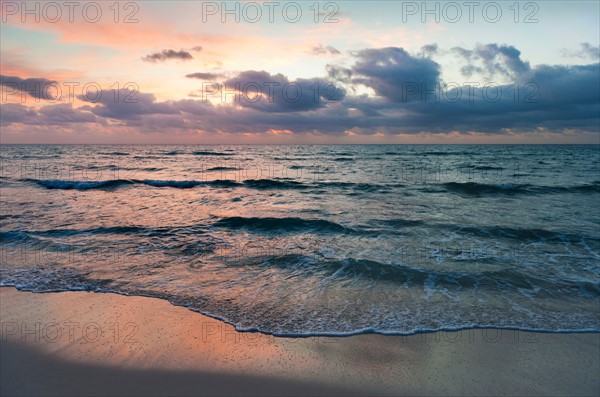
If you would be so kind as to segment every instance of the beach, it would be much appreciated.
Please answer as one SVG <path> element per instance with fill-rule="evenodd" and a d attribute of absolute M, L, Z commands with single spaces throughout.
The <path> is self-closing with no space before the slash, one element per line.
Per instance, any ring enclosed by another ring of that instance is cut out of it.
<path fill-rule="evenodd" d="M 2 334 L 1 351 L 1 395 L 353 395 L 599 395 L 600 333 L 540 333 L 492 329 L 480 329 L 418 334 L 409 336 L 366 334 L 344 337 L 283 338 L 254 332 L 237 333 L 233 327 L 220 321 L 155 298 L 86 292 L 35 293 L 18 291 L 11 287 L 0 288 Z"/>

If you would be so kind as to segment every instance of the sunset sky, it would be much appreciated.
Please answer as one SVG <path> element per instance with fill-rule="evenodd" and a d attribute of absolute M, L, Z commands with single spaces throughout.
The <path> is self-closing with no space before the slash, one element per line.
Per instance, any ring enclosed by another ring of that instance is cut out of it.
<path fill-rule="evenodd" d="M 227 2 L 230 14 L 223 14 L 224 3 L 192 1 L 170 2 L 151 1 L 121 2 L 117 8 L 113 2 L 79 2 L 71 9 L 62 2 L 29 2 L 25 11 L 22 2 L 1 1 L 1 143 L 600 143 L 599 2 L 591 1 L 496 2 L 482 2 L 470 9 L 465 2 L 426 4 L 433 13 L 424 13 L 422 2 L 365 1 Z M 217 86 L 228 91 L 215 92 Z M 99 96 L 94 87 L 102 88 Z"/>

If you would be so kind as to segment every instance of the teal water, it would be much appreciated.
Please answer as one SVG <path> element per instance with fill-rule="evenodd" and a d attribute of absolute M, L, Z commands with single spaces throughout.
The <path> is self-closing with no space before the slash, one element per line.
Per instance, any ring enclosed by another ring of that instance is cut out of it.
<path fill-rule="evenodd" d="M 73 290 L 110 291 L 124 294 L 156 296 L 232 323 L 240 330 L 256 330 L 283 335 L 344 334 L 367 332 L 401 333 L 474 327 L 495 327 L 555 331 L 600 331 L 600 146 L 495 145 L 187 146 L 2 145 L 0 184 L 0 285 L 41 292 Z"/>

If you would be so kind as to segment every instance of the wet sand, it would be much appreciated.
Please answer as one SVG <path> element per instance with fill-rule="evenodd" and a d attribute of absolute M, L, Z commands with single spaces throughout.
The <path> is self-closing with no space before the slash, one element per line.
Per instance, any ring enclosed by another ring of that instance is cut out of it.
<path fill-rule="evenodd" d="M 489 329 L 396 336 L 370 334 L 347 337 L 280 338 L 258 333 L 238 333 L 232 326 L 159 299 L 84 292 L 69 292 L 38 294 L 17 291 L 13 288 L 0 288 L 0 319 L 2 324 L 0 350 L 1 395 L 486 395 L 600 395 L 600 333 L 552 334 Z"/>

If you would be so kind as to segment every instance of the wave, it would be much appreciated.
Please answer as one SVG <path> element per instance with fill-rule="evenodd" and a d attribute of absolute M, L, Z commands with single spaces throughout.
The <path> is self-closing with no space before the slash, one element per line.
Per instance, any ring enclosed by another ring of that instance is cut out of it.
<path fill-rule="evenodd" d="M 292 180 L 254 179 L 248 179 L 240 183 L 232 180 L 212 180 L 208 181 L 186 180 L 155 180 L 147 179 L 143 180 L 129 179 L 122 179 L 98 181 L 41 180 L 31 179 L 23 179 L 22 181 L 35 183 L 48 189 L 77 190 L 87 190 L 96 189 L 103 190 L 132 185 L 145 185 L 160 188 L 169 188 L 188 189 L 203 186 L 221 187 L 225 188 L 244 187 L 260 190 L 302 190 L 314 188 L 331 188 L 352 189 L 361 192 L 388 192 L 391 187 L 398 187 L 403 185 L 380 185 L 365 183 L 339 182 L 316 182 L 311 184 Z"/>
<path fill-rule="evenodd" d="M 439 185 L 446 191 L 462 195 L 471 196 L 500 195 L 535 194 L 570 193 L 591 193 L 600 192 L 600 182 L 597 181 L 590 184 L 586 184 L 569 186 L 538 186 L 527 184 L 495 184 L 471 182 L 450 182 Z M 426 190 L 424 191 L 440 192 L 436 190 Z"/>
<path fill-rule="evenodd" d="M 375 219 L 368 222 L 371 224 L 377 224 L 389 226 L 395 228 L 400 228 L 421 227 L 467 234 L 479 237 L 492 238 L 496 241 L 500 238 L 510 239 L 514 239 L 524 243 L 537 242 L 578 244 L 584 241 L 589 241 L 600 242 L 600 235 L 593 236 L 580 233 L 575 234 L 563 231 L 555 231 L 538 228 L 524 228 L 501 226 L 466 226 L 457 224 L 431 223 L 422 220 L 396 219 L 379 220 Z M 525 245 L 519 248 L 525 248 Z"/>
<path fill-rule="evenodd" d="M 217 227 L 223 227 L 231 229 L 244 229 L 262 232 L 277 232 L 300 233 L 316 232 L 323 233 L 357 233 L 352 229 L 330 221 L 319 219 L 306 219 L 294 217 L 277 218 L 269 217 L 260 218 L 258 217 L 227 217 L 221 219 L 213 224 Z"/>
<path fill-rule="evenodd" d="M 503 238 L 507 238 L 514 239 L 525 242 L 538 242 L 543 241 L 556 243 L 567 242 L 573 244 L 579 243 L 583 240 L 598 241 L 600 242 L 600 238 L 592 236 L 562 232 L 536 228 L 518 228 L 498 226 L 482 226 L 478 227 L 468 226 L 446 225 L 435 225 L 438 226 L 450 228 L 454 230 L 458 230 L 462 233 L 467 233 L 482 237 Z"/>
<path fill-rule="evenodd" d="M 541 187 L 540 190 L 549 192 L 558 193 L 569 193 L 573 192 L 578 193 L 593 193 L 600 192 L 600 181 L 591 182 L 593 183 L 571 186 L 565 186 L 567 187 L 559 186 L 551 186 Z"/>
<path fill-rule="evenodd" d="M 234 154 L 232 153 L 215 152 L 211 151 L 196 151 L 192 152 L 193 155 L 204 156 L 231 156 Z"/>
<path fill-rule="evenodd" d="M 0 231 L 0 240 L 3 244 L 18 243 L 24 244 L 27 243 L 37 243 L 40 241 L 36 238 L 31 236 L 27 232 L 23 231 Z"/>
<path fill-rule="evenodd" d="M 220 166 L 216 167 L 208 168 L 207 171 L 237 171 L 241 169 L 234 167 L 229 167 Z"/>
<path fill-rule="evenodd" d="M 203 182 L 203 185 L 214 187 L 228 188 L 232 188 L 241 186 L 241 184 L 232 180 L 213 180 L 209 181 Z"/>
<path fill-rule="evenodd" d="M 16 155 L 16 157 L 20 160 L 28 160 L 32 159 L 41 160 L 58 158 L 62 158 L 60 154 L 57 154 L 53 155 Z"/>
<path fill-rule="evenodd" d="M 86 170 L 84 169 L 93 170 L 114 170 L 119 168 L 116 164 L 110 164 L 108 165 L 91 165 L 86 167 L 82 166 L 75 166 L 74 169 L 79 170 Z"/>
<path fill-rule="evenodd" d="M 321 188 L 322 189 L 351 189 L 358 192 L 372 193 L 374 192 L 389 193 L 391 189 L 404 187 L 404 184 L 382 184 L 347 182 L 321 182 L 308 180 L 304 182 L 292 180 L 260 179 L 248 179 L 241 182 L 230 180 L 211 180 L 207 181 L 187 180 L 152 180 L 120 179 L 96 181 L 52 180 L 22 179 L 20 181 L 35 183 L 48 189 L 77 190 L 90 190 L 95 189 L 104 190 L 133 185 L 143 185 L 161 188 L 168 187 L 172 188 L 187 189 L 199 186 L 207 186 L 228 188 L 243 187 L 260 190 L 300 190 Z M 471 197 L 475 197 L 501 195 L 581 193 L 600 193 L 600 182 L 596 181 L 590 184 L 586 184 L 570 186 L 537 186 L 526 184 L 491 184 L 472 182 L 451 182 L 440 184 L 436 184 L 420 190 L 426 193 L 441 193 L 448 192 Z M 161 168 L 149 167 L 141 170 L 150 171 L 157 171 Z M 217 167 L 212 170 L 227 168 L 225 167 Z"/>
<path fill-rule="evenodd" d="M 107 165 L 91 165 L 86 167 L 84 166 L 77 166 L 73 168 L 76 170 L 101 170 L 132 171 L 159 171 L 165 168 L 153 167 L 145 167 L 141 168 L 137 167 L 128 167 L 120 166 L 117 164 L 109 164 Z"/>
<path fill-rule="evenodd" d="M 66 263 L 75 263 L 74 258 L 83 259 L 90 253 L 117 254 L 131 246 L 139 246 L 140 242 L 152 239 L 153 243 L 144 250 L 144 255 L 148 255 L 150 251 L 170 257 L 193 257 L 197 259 L 201 256 L 214 253 L 222 241 L 207 233 L 209 224 L 193 224 L 191 225 L 150 227 L 152 226 L 110 226 L 85 228 L 36 230 L 30 231 L 12 231 L 0 232 L 0 249 L 8 257 L 11 253 L 19 256 L 16 261 L 50 259 L 39 255 L 39 249 L 50 252 L 68 254 L 69 258 Z M 140 257 L 128 251 L 127 257 L 134 262 Z M 109 236 L 120 236 L 119 243 Z"/>
<path fill-rule="evenodd" d="M 399 184 L 386 184 L 386 185 L 366 183 L 344 182 L 316 182 L 316 186 L 324 188 L 350 189 L 361 192 L 389 192 L 389 189 L 395 187 L 402 187 L 405 185 Z"/>
<path fill-rule="evenodd" d="M 579 333 L 600 333 L 597 324 L 579 321 L 575 323 L 546 324 L 542 323 L 533 325 L 517 321 L 502 319 L 495 321 L 487 319 L 480 321 L 453 321 L 432 323 L 428 321 L 421 324 L 413 322 L 406 327 L 406 320 L 398 326 L 382 323 L 368 325 L 339 322 L 325 323 L 323 319 L 317 318 L 318 324 L 308 322 L 303 318 L 297 320 L 290 326 L 282 326 L 280 320 L 265 321 L 260 317 L 251 316 L 246 309 L 240 313 L 236 310 L 228 309 L 219 302 L 215 303 L 209 298 L 175 295 L 140 289 L 130 290 L 123 288 L 119 282 L 109 278 L 95 279 L 86 274 L 79 273 L 74 269 L 59 272 L 55 271 L 56 275 L 50 274 L 48 269 L 36 267 L 21 270 L 10 275 L 3 274 L 0 278 L 0 287 L 13 287 L 17 290 L 37 293 L 60 292 L 86 292 L 105 293 L 129 296 L 149 297 L 164 300 L 175 306 L 186 308 L 191 311 L 205 315 L 233 326 L 239 332 L 249 332 L 289 338 L 324 337 L 344 337 L 371 334 L 403 336 L 436 332 L 452 332 L 464 330 L 481 330 L 485 338 L 490 337 L 483 331 L 489 329 L 496 334 L 498 330 L 537 332 L 562 334 Z M 296 324 L 303 321 L 302 328 Z"/>
<path fill-rule="evenodd" d="M 366 183 L 342 182 L 316 182 L 310 183 L 291 180 L 255 179 L 248 179 L 243 182 L 243 185 L 250 188 L 262 190 L 279 189 L 302 190 L 315 188 L 334 189 L 350 189 L 361 192 L 388 192 L 390 187 L 399 187 L 403 185 L 381 185 Z"/>
<path fill-rule="evenodd" d="M 33 180 L 29 179 L 24 181 L 34 182 L 48 189 L 75 190 L 105 189 L 115 188 L 121 186 L 134 184 L 136 181 L 122 179 L 114 180 L 96 181 L 90 182 L 59 180 Z"/>
<path fill-rule="evenodd" d="M 272 157 L 271 159 L 275 161 L 297 161 L 303 159 L 300 157 Z"/>
<path fill-rule="evenodd" d="M 73 190 L 94 190 L 92 189 L 104 190 L 131 185 L 143 185 L 160 188 L 167 188 L 188 189 L 200 186 L 207 186 L 229 188 L 242 186 L 241 184 L 230 180 L 221 180 L 201 181 L 191 180 L 187 181 L 183 180 L 137 180 L 121 179 L 89 182 L 77 181 L 53 180 L 37 180 L 25 179 L 26 182 L 33 182 L 48 189 Z"/>
<path fill-rule="evenodd" d="M 493 171 L 498 171 L 505 170 L 505 168 L 504 167 L 485 165 L 467 165 L 463 166 L 457 168 L 463 168 L 467 168 L 477 170 L 488 171 L 486 170 Z"/>
<path fill-rule="evenodd" d="M 25 242 L 30 240 L 37 241 L 36 236 L 43 237 L 66 237 L 82 235 L 117 235 L 140 234 L 151 236 L 167 236 L 174 233 L 175 229 L 165 227 L 163 228 L 157 228 L 137 226 L 105 226 L 101 227 L 78 229 L 53 229 L 43 230 L 21 231 L 12 231 L 0 232 L 0 236 L 3 241 L 10 242 Z"/>
<path fill-rule="evenodd" d="M 99 181 L 90 182 L 80 181 L 52 180 L 39 180 L 25 179 L 26 182 L 33 182 L 48 189 L 75 190 L 88 190 L 97 189 L 102 190 L 131 185 L 144 185 L 162 188 L 166 187 L 182 189 L 187 189 L 199 186 L 203 186 L 222 187 L 227 188 L 241 186 L 241 184 L 234 181 L 228 180 L 197 181 L 193 180 L 187 181 L 183 180 L 179 181 L 175 180 L 135 180 L 123 179 Z"/>
<path fill-rule="evenodd" d="M 425 156 L 441 156 L 456 155 L 460 155 L 461 153 L 451 152 L 439 152 L 431 151 L 427 151 L 425 152 L 414 152 L 411 154 L 418 156 L 422 155 Z M 469 154 L 467 153 L 462 153 L 463 154 Z"/>
<path fill-rule="evenodd" d="M 356 307 L 358 316 L 347 316 L 345 310 L 355 297 L 347 296 L 346 304 L 335 299 L 335 294 L 324 295 L 325 301 L 336 311 L 325 317 L 318 315 L 315 306 L 300 307 L 294 297 L 304 300 L 329 291 L 325 286 L 347 285 L 358 278 L 368 282 L 380 281 L 417 294 L 420 303 L 428 299 L 430 293 L 443 292 L 447 297 L 458 293 L 470 295 L 473 291 L 480 291 L 486 295 L 505 297 L 508 291 L 528 298 L 560 298 L 579 296 L 586 300 L 597 299 L 600 294 L 600 282 L 563 279 L 554 280 L 522 273 L 516 269 L 477 272 L 439 271 L 415 268 L 399 264 L 389 264 L 370 260 L 350 258 L 317 261 L 303 255 L 290 254 L 282 256 L 257 257 L 236 266 L 258 266 L 279 271 L 286 280 L 305 275 L 310 278 L 316 276 L 325 283 L 321 290 L 311 283 L 310 290 L 302 289 L 303 281 L 297 283 L 298 288 L 292 284 L 283 291 L 265 284 L 266 289 L 250 295 L 241 302 L 235 299 L 223 300 L 220 295 L 203 294 L 201 289 L 191 292 L 173 290 L 165 291 L 139 287 L 124 280 L 114 279 L 69 267 L 37 266 L 0 272 L 0 286 L 14 286 L 18 289 L 39 292 L 80 291 L 110 292 L 119 294 L 160 298 L 233 324 L 239 330 L 256 331 L 284 336 L 343 335 L 366 333 L 394 333 L 405 334 L 434 330 L 493 327 L 556 332 L 599 332 L 595 320 L 587 321 L 579 316 L 560 317 L 554 322 L 551 316 L 547 320 L 537 318 L 534 323 L 492 314 L 494 318 L 469 317 L 464 319 L 429 309 L 426 304 L 407 301 L 401 306 L 408 307 L 415 317 L 410 323 L 398 306 L 365 312 Z M 277 307 L 291 303 L 288 311 L 280 312 Z M 265 316 L 265 309 L 274 308 L 272 316 Z M 265 301 L 254 298 L 263 296 L 270 298 Z M 432 302 L 440 306 L 444 301 Z M 401 317 L 393 315 L 399 312 Z"/>
<path fill-rule="evenodd" d="M 504 292 L 509 288 L 528 291 L 531 295 L 552 296 L 578 293 L 588 297 L 600 297 L 600 282 L 592 281 L 561 279 L 544 279 L 538 276 L 525 274 L 515 269 L 507 269 L 479 272 L 469 272 L 437 271 L 412 267 L 407 265 L 394 263 L 386 263 L 364 259 L 347 258 L 339 260 L 313 260 L 301 255 L 291 254 L 268 259 L 260 265 L 270 265 L 297 271 L 304 266 L 320 269 L 340 279 L 353 279 L 357 277 L 364 277 L 375 280 L 392 282 L 412 288 L 421 289 L 425 288 L 442 287 L 459 290 L 485 288 Z"/>
<path fill-rule="evenodd" d="M 113 152 L 99 152 L 98 154 L 102 155 L 117 156 L 128 156 L 131 154 L 127 152 L 123 152 L 115 151 Z"/>
<path fill-rule="evenodd" d="M 522 184 L 490 184 L 471 182 L 450 182 L 442 184 L 442 187 L 447 191 L 469 196 L 476 196 L 500 194 L 511 195 L 522 193 L 531 193 L 528 189 L 531 185 Z"/>
<path fill-rule="evenodd" d="M 163 180 L 144 180 L 135 182 L 150 186 L 157 187 L 168 187 L 182 189 L 186 189 L 193 188 L 199 186 L 206 186 L 228 188 L 238 187 L 242 185 L 232 180 L 222 180 L 200 181 L 191 180 L 189 181 Z"/>
<path fill-rule="evenodd" d="M 243 184 L 248 187 L 261 190 L 280 189 L 306 189 L 311 186 L 305 184 L 301 182 L 293 181 L 283 181 L 268 179 L 250 179 L 244 181 Z"/>
<path fill-rule="evenodd" d="M 158 187 L 169 187 L 183 189 L 187 189 L 195 187 L 203 183 L 201 182 L 192 180 L 190 181 L 186 181 L 164 180 L 145 180 L 141 181 L 135 181 L 138 183 L 142 183 L 149 186 Z"/>
<path fill-rule="evenodd" d="M 88 291 L 104 292 L 112 280 L 108 279 L 92 279 L 88 274 L 80 272 L 73 268 L 69 268 L 38 266 L 34 266 L 26 268 L 13 270 L 10 274 L 3 273 L 0 282 L 0 286 L 13 286 L 20 290 L 36 292 Z"/>

